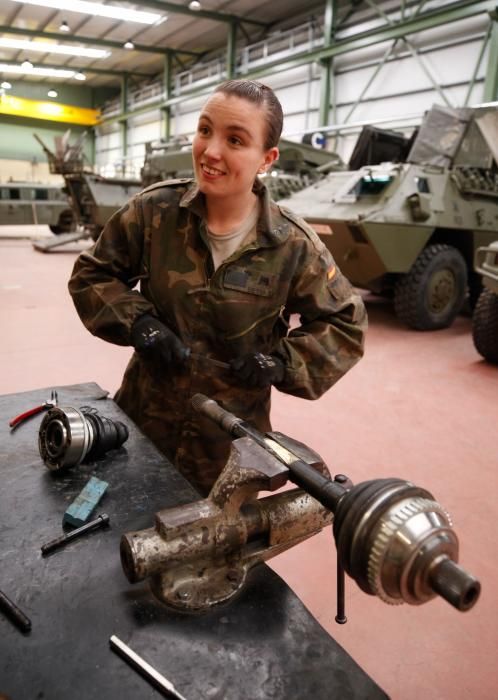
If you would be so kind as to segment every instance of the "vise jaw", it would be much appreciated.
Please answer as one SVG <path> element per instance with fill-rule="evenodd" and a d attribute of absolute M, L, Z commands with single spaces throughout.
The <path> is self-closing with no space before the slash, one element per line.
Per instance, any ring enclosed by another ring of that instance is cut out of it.
<path fill-rule="evenodd" d="M 157 598 L 173 608 L 191 612 L 202 612 L 235 596 L 244 585 L 250 569 L 310 537 L 332 523 L 333 514 L 302 489 L 285 490 L 273 495 L 258 499 L 259 491 L 276 491 L 288 481 L 288 469 L 279 460 L 250 438 L 242 437 L 232 441 L 229 459 L 207 498 L 189 504 L 160 511 L 155 516 L 155 527 L 122 535 L 120 544 L 121 560 L 124 571 L 131 584 L 149 578 L 152 591 Z M 269 433 L 283 446 L 326 475 L 328 471 L 319 456 L 303 444 L 279 433 Z"/>

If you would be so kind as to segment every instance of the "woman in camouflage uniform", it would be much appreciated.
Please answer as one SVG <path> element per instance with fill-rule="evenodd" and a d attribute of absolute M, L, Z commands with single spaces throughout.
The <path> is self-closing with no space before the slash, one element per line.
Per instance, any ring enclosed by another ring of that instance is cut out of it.
<path fill-rule="evenodd" d="M 111 217 L 94 247 L 79 256 L 68 286 L 78 312 L 89 331 L 110 342 L 136 348 L 115 400 L 202 494 L 206 495 L 227 460 L 231 440 L 212 423 L 193 411 L 190 398 L 199 391 L 264 431 L 270 430 L 270 396 L 272 384 L 285 393 L 316 400 L 362 357 L 366 317 L 364 305 L 313 230 L 303 221 L 273 201 L 256 175 L 266 172 L 278 156 L 277 146 L 282 128 L 282 109 L 272 90 L 254 81 L 228 81 L 217 88 L 202 109 L 193 143 L 195 179 L 160 182 L 142 191 Z M 230 369 L 219 368 L 209 358 L 229 363 Z M 296 313 L 298 326 L 289 330 L 289 318 Z"/>

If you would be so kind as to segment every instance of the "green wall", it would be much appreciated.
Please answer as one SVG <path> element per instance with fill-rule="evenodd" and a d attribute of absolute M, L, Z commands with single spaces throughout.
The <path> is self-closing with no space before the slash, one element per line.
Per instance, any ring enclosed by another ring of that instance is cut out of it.
<path fill-rule="evenodd" d="M 35 157 L 38 162 L 48 161 L 41 146 L 32 135 L 36 133 L 50 150 L 54 150 L 54 136 L 62 136 L 68 129 L 72 130 L 70 141 L 73 142 L 86 128 L 78 125 L 65 124 L 40 120 L 9 116 L 0 114 L 0 159 L 32 161 Z M 93 130 L 89 126 L 84 151 L 91 163 L 92 151 Z"/>

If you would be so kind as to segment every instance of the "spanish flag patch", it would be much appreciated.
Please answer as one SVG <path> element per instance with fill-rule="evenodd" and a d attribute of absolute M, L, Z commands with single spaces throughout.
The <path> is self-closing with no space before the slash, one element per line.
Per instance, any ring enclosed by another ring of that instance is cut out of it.
<path fill-rule="evenodd" d="M 336 268 L 333 264 L 328 270 L 327 273 L 327 278 L 329 282 L 335 275 L 336 273 Z"/>

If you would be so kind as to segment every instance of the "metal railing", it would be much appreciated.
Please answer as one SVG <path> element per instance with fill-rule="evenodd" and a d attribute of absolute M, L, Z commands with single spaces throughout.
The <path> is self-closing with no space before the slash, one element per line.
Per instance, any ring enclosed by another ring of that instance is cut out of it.
<path fill-rule="evenodd" d="M 129 110 L 143 106 L 149 103 L 157 101 L 157 98 L 162 96 L 164 92 L 164 88 L 161 81 L 157 80 L 146 85 L 140 86 L 135 89 L 130 91 L 128 97 L 128 102 L 127 106 Z"/>
<path fill-rule="evenodd" d="M 243 73 L 259 66 L 270 58 L 274 60 L 280 57 L 292 55 L 297 51 L 301 53 L 306 51 L 310 52 L 323 45 L 323 25 L 315 21 L 310 21 L 286 31 L 275 32 L 259 42 L 244 47 L 238 54 L 238 70 Z"/>
<path fill-rule="evenodd" d="M 263 40 L 247 46 L 237 51 L 236 66 L 239 73 L 244 73 L 259 66 L 271 57 L 273 60 L 290 56 L 297 52 L 311 51 L 323 44 L 323 27 L 320 21 L 309 21 L 285 31 L 277 31 L 270 34 Z M 226 58 L 223 53 L 208 61 L 197 64 L 187 70 L 175 73 L 172 82 L 172 93 L 176 96 L 207 83 L 219 81 L 226 77 Z M 165 97 L 163 81 L 158 79 L 129 92 L 127 104 L 127 110 L 137 109 L 151 103 L 157 102 L 160 98 Z M 120 97 L 103 104 L 101 113 L 104 120 L 120 113 L 121 109 Z"/>
<path fill-rule="evenodd" d="M 173 91 L 175 95 L 179 95 L 186 90 L 190 90 L 195 87 L 201 87 L 203 84 L 223 79 L 226 74 L 226 63 L 224 57 L 219 56 L 209 61 L 201 63 L 188 70 L 175 74 L 173 81 Z"/>

